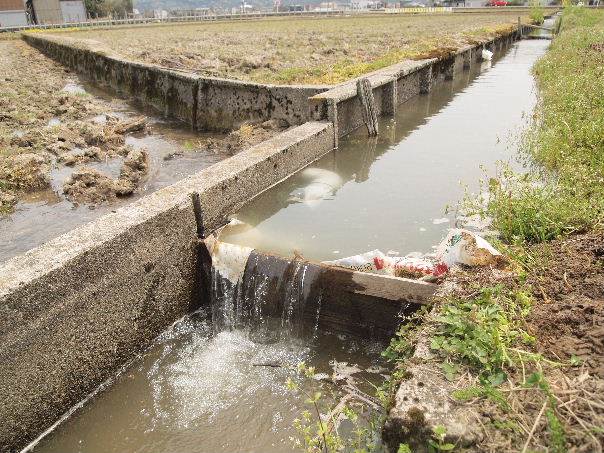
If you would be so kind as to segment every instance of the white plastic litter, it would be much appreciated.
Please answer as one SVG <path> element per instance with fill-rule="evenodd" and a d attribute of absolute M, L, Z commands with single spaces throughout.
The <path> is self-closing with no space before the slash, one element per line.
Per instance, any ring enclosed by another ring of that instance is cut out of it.
<path fill-rule="evenodd" d="M 303 187 L 295 189 L 290 195 L 288 201 L 303 203 L 312 206 L 318 203 L 322 200 L 327 199 L 333 196 L 337 189 L 341 187 L 343 182 L 341 177 L 336 173 L 325 169 L 317 168 L 308 168 L 301 171 L 299 177 L 309 181 L 309 184 Z"/>
<path fill-rule="evenodd" d="M 322 262 L 324 264 L 348 268 L 364 272 L 397 276 L 398 277 L 431 279 L 441 277 L 449 271 L 453 266 L 461 264 L 469 266 L 489 266 L 500 267 L 507 264 L 507 260 L 484 239 L 475 233 L 462 229 L 452 229 L 438 247 L 435 254 L 412 253 L 402 257 L 389 256 L 377 249 L 369 252 L 336 260 Z"/>
<path fill-rule="evenodd" d="M 378 249 L 361 254 L 332 261 L 323 261 L 324 264 L 344 267 L 363 272 L 382 274 L 388 273 L 384 264 L 386 259 L 391 259 Z"/>
<path fill-rule="evenodd" d="M 483 47 L 481 55 L 483 60 L 491 60 L 493 55 L 493 52 L 492 52 L 487 49 L 484 49 Z"/>
<path fill-rule="evenodd" d="M 240 281 L 243 277 L 247 261 L 254 248 L 218 241 L 214 236 L 211 236 L 204 241 L 212 258 L 212 267 L 224 278 L 235 284 Z"/>
<path fill-rule="evenodd" d="M 506 263 L 507 261 L 503 256 L 484 239 L 476 233 L 463 229 L 452 229 L 438 247 L 436 254 L 436 259 L 450 267 L 456 264 L 462 264 L 470 266 L 488 266 L 486 265 L 498 266 Z"/>
<path fill-rule="evenodd" d="M 402 257 L 387 256 L 378 249 L 362 254 L 331 261 L 325 261 L 324 264 L 348 268 L 364 272 L 413 278 L 419 278 L 427 276 L 439 277 L 448 271 L 448 267 L 438 262 L 432 257 L 415 253 Z"/>

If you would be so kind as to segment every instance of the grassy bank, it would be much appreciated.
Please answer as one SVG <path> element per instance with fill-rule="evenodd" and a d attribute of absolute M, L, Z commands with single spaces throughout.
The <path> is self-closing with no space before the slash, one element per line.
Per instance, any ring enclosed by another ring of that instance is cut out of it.
<path fill-rule="evenodd" d="M 604 104 L 604 13 L 577 8 L 566 12 L 562 21 L 560 34 L 545 57 L 536 65 L 535 74 L 539 85 L 541 102 L 532 126 L 525 135 L 525 153 L 538 165 L 530 175 L 523 177 L 507 174 L 490 186 L 491 198 L 487 210 L 495 220 L 495 225 L 505 241 L 510 243 L 547 241 L 563 235 L 586 231 L 601 226 L 604 214 Z"/>
<path fill-rule="evenodd" d="M 604 209 L 604 12 L 574 8 L 564 12 L 559 34 L 546 55 L 534 69 L 540 92 L 540 104 L 523 138 L 523 152 L 531 164 L 530 172 L 520 175 L 506 169 L 489 182 L 489 200 L 486 206 L 474 203 L 474 208 L 483 215 L 492 217 L 494 226 L 501 233 L 499 246 L 511 259 L 510 268 L 505 272 L 488 269 L 457 274 L 453 279 L 455 290 L 440 299 L 435 309 L 423 319 L 419 329 L 430 334 L 430 349 L 435 357 L 420 365 L 433 367 L 435 374 L 454 384 L 450 398 L 468 409 L 483 432 L 473 449 L 477 451 L 601 451 L 604 443 L 604 360 L 602 324 L 604 284 L 603 235 L 601 229 Z M 413 351 L 414 333 L 406 325 L 387 352 L 398 361 L 400 371 L 418 365 L 408 360 Z M 440 426 L 431 439 L 432 451 L 439 451 L 434 439 L 440 439 L 442 450 L 459 449 L 455 437 L 447 438 L 446 429 Z"/>

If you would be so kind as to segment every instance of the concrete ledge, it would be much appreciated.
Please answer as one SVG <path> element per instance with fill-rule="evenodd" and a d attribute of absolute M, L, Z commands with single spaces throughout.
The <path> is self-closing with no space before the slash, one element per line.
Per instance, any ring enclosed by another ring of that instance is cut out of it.
<path fill-rule="evenodd" d="M 204 77 L 188 72 L 171 70 L 153 65 L 129 61 L 116 54 L 110 49 L 95 41 L 26 33 L 22 37 L 28 43 L 54 59 L 102 85 L 109 86 L 116 91 L 136 98 L 156 108 L 166 116 L 176 118 L 202 130 L 225 130 L 237 128 L 246 121 L 261 122 L 274 118 L 287 121 L 291 125 L 300 125 L 312 118 L 308 106 L 308 97 L 327 90 L 330 86 L 287 86 L 252 83 L 227 79 Z"/>
<path fill-rule="evenodd" d="M 193 190 L 200 193 L 207 228 L 218 227 L 224 218 L 258 194 L 331 150 L 333 142 L 333 129 L 331 123 L 311 122 L 288 131 L 86 225 L 57 238 L 0 266 L 0 417 L 0 451 L 11 451 L 21 448 L 118 369 L 175 320 L 198 305 L 195 223 L 189 196 Z"/>

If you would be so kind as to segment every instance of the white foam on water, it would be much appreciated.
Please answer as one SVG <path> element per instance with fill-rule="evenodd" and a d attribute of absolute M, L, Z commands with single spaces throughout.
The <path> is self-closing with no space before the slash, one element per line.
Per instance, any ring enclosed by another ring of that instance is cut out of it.
<path fill-rule="evenodd" d="M 270 345 L 256 343 L 249 339 L 247 331 L 242 330 L 221 331 L 212 337 L 194 334 L 191 342 L 181 348 L 175 361 L 170 364 L 160 364 L 149 372 L 154 374 L 152 381 L 155 416 L 161 424 L 185 429 L 200 419 L 210 421 L 222 411 L 247 400 L 253 400 L 256 393 L 267 392 L 276 395 L 284 395 L 287 391 L 285 384 L 286 376 L 309 354 L 309 348 L 290 341 L 281 341 Z M 166 406 L 166 400 L 171 400 L 173 404 Z M 158 372 L 160 366 L 164 366 L 163 373 Z"/>

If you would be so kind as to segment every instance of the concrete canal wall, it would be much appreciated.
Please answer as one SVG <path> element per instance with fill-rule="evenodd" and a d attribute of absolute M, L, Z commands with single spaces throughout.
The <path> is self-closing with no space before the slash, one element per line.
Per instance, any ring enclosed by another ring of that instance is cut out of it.
<path fill-rule="evenodd" d="M 0 420 L 0 451 L 13 451 L 25 445 L 124 364 L 174 321 L 194 308 L 198 302 L 196 283 L 196 231 L 189 193 L 200 193 L 207 229 L 217 228 L 226 216 L 239 208 L 253 197 L 331 150 L 333 141 L 332 125 L 324 122 L 308 122 L 161 190 L 0 265 Z"/>
<path fill-rule="evenodd" d="M 308 97 L 326 90 L 330 86 L 284 86 L 252 83 L 226 79 L 205 77 L 182 71 L 176 71 L 157 66 L 126 60 L 95 41 L 35 34 L 23 34 L 25 41 L 45 54 L 99 84 L 111 87 L 115 91 L 126 94 L 154 107 L 166 116 L 175 118 L 202 130 L 228 130 L 238 128 L 243 122 L 262 122 L 273 118 L 283 120 L 292 125 L 299 125 L 309 120 Z"/>
<path fill-rule="evenodd" d="M 379 115 L 395 115 L 398 106 L 415 96 L 427 93 L 435 86 L 447 80 L 451 80 L 458 74 L 472 65 L 480 62 L 483 49 L 499 51 L 508 47 L 524 33 L 528 31 L 528 27 L 523 26 L 521 32 L 516 31 L 474 46 L 467 46 L 448 56 L 414 61 L 407 60 L 363 76 L 369 79 Z M 363 125 L 362 108 L 357 95 L 356 78 L 309 98 L 310 109 L 315 119 L 327 119 L 333 123 L 335 132 L 334 143 L 336 147 L 338 138 L 346 135 Z"/>

